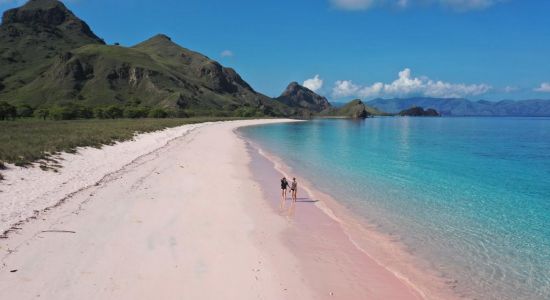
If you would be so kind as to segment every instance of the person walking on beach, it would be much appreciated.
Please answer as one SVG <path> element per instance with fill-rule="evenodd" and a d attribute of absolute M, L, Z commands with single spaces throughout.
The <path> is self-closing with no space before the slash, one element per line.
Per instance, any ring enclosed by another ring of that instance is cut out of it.
<path fill-rule="evenodd" d="M 291 193 L 292 201 L 295 203 L 297 200 L 297 192 L 298 186 L 295 176 L 291 184 Z"/>
<path fill-rule="evenodd" d="M 289 185 L 288 181 L 287 181 L 286 177 L 283 177 L 281 180 L 281 194 L 282 192 L 281 199 L 281 203 L 280 207 L 283 208 L 284 208 L 286 199 L 287 197 L 287 192 Z"/>

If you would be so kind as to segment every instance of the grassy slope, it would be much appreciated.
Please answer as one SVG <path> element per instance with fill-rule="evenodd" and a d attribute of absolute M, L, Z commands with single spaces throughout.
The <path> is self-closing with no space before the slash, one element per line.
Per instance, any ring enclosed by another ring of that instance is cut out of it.
<path fill-rule="evenodd" d="M 90 30 L 88 26 L 60 3 L 53 0 L 38 0 L 13 11 L 13 17 L 6 19 L 0 27 L 0 101 L 7 101 L 13 104 L 29 104 L 34 107 L 49 107 L 53 105 L 74 102 L 91 106 L 117 104 L 140 101 L 143 105 L 171 108 L 181 107 L 192 111 L 196 115 L 208 115 L 212 111 L 232 112 L 238 108 L 251 107 L 267 115 L 289 115 L 295 112 L 284 105 L 256 92 L 232 69 L 223 67 L 206 56 L 177 45 L 164 35 L 158 35 L 133 47 L 107 46 Z M 62 12 L 67 18 L 60 23 L 54 20 L 44 21 L 54 12 Z M 18 16 L 27 13 L 26 19 Z"/>
<path fill-rule="evenodd" d="M 387 116 L 392 115 L 385 112 L 381 111 L 374 107 L 370 106 L 366 104 L 365 103 L 365 108 L 368 113 L 374 116 Z"/>
<path fill-rule="evenodd" d="M 0 144 L 0 161 L 23 165 L 47 158 L 48 153 L 73 152 L 78 147 L 90 146 L 97 147 L 119 141 L 131 140 L 136 133 L 150 132 L 172 127 L 188 124 L 220 120 L 226 120 L 231 118 L 189 118 L 187 119 L 132 119 L 98 120 L 54 121 L 30 120 L 20 120 L 0 123 L 0 141 L 7 141 Z"/>
<path fill-rule="evenodd" d="M 366 110 L 369 115 L 374 116 L 385 116 L 390 115 L 377 109 L 373 107 L 367 105 L 359 99 L 356 99 L 349 102 L 345 105 L 339 108 L 333 108 L 324 111 L 320 113 L 320 116 L 335 117 L 354 117 L 358 111 Z"/>
<path fill-rule="evenodd" d="M 290 115 L 293 111 L 284 105 L 265 96 L 254 92 L 244 81 L 238 83 L 236 90 L 231 93 L 216 89 L 217 80 L 224 75 L 218 74 L 212 77 L 199 75 L 203 68 L 215 68 L 215 62 L 202 55 L 179 46 L 165 38 L 158 36 L 131 48 L 96 44 L 91 44 L 72 50 L 73 57 L 66 61 L 56 58 L 47 69 L 30 83 L 9 93 L 0 96 L 0 100 L 4 99 L 14 103 L 27 103 L 35 106 L 49 106 L 56 103 L 77 102 L 93 106 L 121 103 L 138 100 L 145 105 L 175 108 L 180 96 L 189 101 L 187 108 L 197 111 L 207 111 L 211 110 L 232 111 L 244 104 L 254 107 L 259 107 L 259 100 L 280 115 Z M 84 79 L 74 79 L 73 69 L 88 68 L 94 70 Z M 143 73 L 133 82 L 129 73 L 137 71 Z M 121 74 L 119 78 L 107 79 L 114 73 Z"/>

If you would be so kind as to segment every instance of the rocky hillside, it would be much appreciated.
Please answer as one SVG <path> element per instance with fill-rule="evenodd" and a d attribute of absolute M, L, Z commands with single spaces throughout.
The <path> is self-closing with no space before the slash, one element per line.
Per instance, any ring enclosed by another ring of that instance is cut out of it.
<path fill-rule="evenodd" d="M 3 15 L 0 27 L 0 93 L 12 92 L 28 84 L 45 71 L 61 53 L 89 44 L 103 45 L 103 41 L 92 32 L 87 24 L 79 19 L 60 2 L 52 0 L 32 0 L 22 7 L 5 11 Z"/>
<path fill-rule="evenodd" d="M 285 90 L 276 100 L 277 100 L 293 108 L 299 108 L 308 110 L 315 113 L 318 113 L 331 107 L 331 105 L 328 100 L 324 97 L 317 94 L 311 90 L 301 85 L 296 82 L 291 82 Z"/>
<path fill-rule="evenodd" d="M 289 115 L 292 111 L 287 106 L 255 91 L 233 69 L 225 67 L 203 55 L 180 46 L 164 35 L 158 35 L 132 47 L 107 45 L 95 35 L 87 24 L 78 18 L 59 1 L 51 0 L 33 0 L 19 8 L 5 11 L 0 28 L 0 99 L 13 103 L 25 103 L 38 107 L 70 102 L 76 102 L 87 105 L 122 104 L 129 102 L 138 102 L 146 105 L 188 109 L 196 111 L 233 111 L 240 108 L 267 115 Z"/>
<path fill-rule="evenodd" d="M 387 114 L 369 106 L 359 99 L 355 99 L 338 108 L 334 107 L 329 108 L 321 112 L 319 116 L 332 117 L 359 118 L 365 118 L 373 116 L 382 116 Z"/>

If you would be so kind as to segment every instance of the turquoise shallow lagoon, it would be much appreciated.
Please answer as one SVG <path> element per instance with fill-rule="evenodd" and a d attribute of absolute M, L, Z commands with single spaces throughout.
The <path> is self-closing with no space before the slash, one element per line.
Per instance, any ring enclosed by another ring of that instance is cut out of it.
<path fill-rule="evenodd" d="M 429 262 L 443 275 L 456 281 L 456 291 L 473 298 L 486 299 L 550 299 L 550 118 L 382 118 L 362 120 L 316 120 L 305 122 L 248 127 L 241 129 L 243 134 L 282 159 L 295 170 L 297 176 L 305 177 L 321 191 L 327 193 L 387 233 L 397 235 L 413 254 Z"/>

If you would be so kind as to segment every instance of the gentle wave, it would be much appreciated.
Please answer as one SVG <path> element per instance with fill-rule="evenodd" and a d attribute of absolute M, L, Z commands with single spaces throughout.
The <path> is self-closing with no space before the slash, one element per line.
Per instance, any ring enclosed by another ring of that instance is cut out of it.
<path fill-rule="evenodd" d="M 376 225 L 387 234 L 399 236 L 412 254 L 431 262 L 432 267 L 448 277 L 454 277 L 457 292 L 473 298 L 492 299 L 550 299 L 550 217 L 550 120 L 541 118 L 443 118 L 425 119 L 403 118 L 379 118 L 362 121 L 336 120 L 318 120 L 304 123 L 261 126 L 241 129 L 244 134 L 286 162 L 299 174 L 314 182 L 314 187 L 322 192 L 332 195 L 348 208 Z"/>

